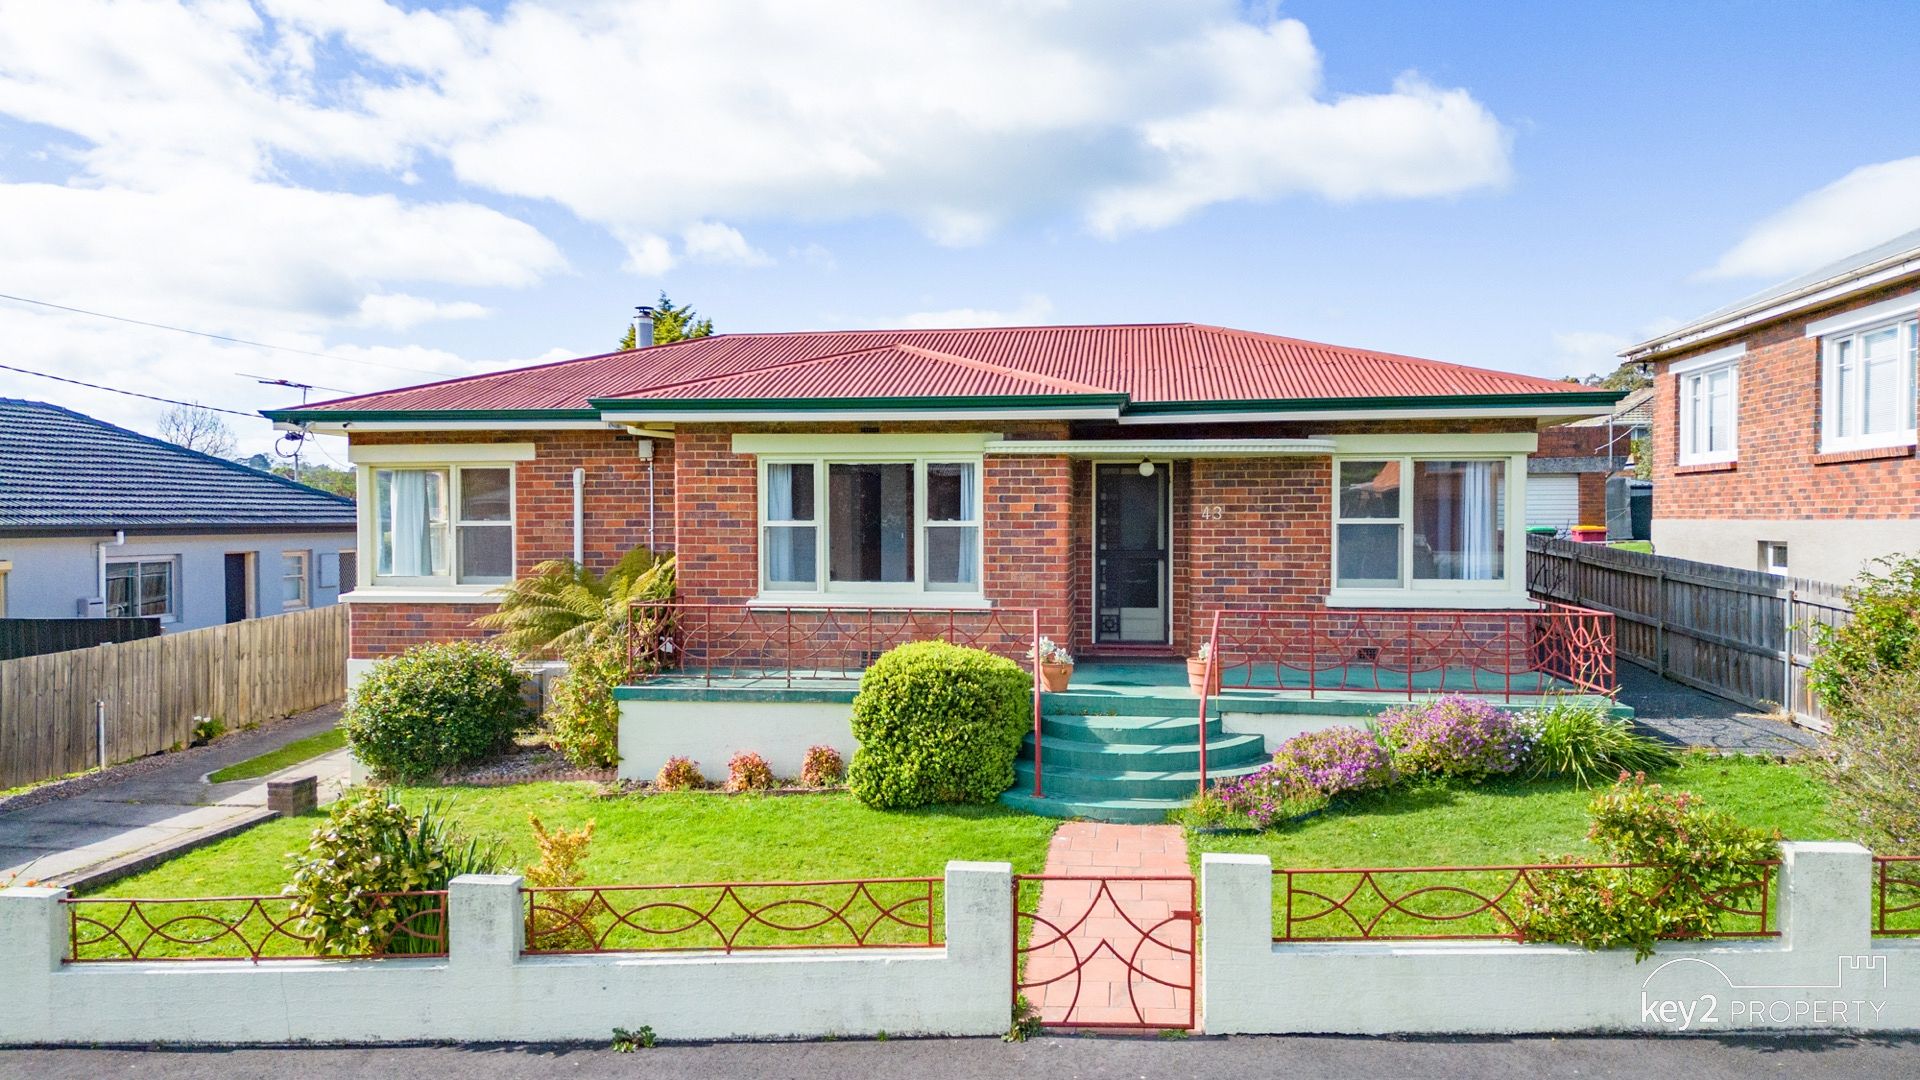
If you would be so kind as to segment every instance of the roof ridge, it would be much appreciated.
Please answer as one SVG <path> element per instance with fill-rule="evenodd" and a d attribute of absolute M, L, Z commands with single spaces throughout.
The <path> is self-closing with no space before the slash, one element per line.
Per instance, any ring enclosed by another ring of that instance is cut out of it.
<path fill-rule="evenodd" d="M 290 487 L 303 494 L 312 495 L 351 506 L 356 500 L 302 484 L 270 472 L 264 472 L 247 465 L 190 448 L 120 426 L 64 406 L 26 399 L 0 399 L 0 403 L 18 404 L 60 412 L 83 422 L 154 446 L 160 449 L 190 458 L 197 458 L 252 478 L 261 478 L 283 486 Z"/>
<path fill-rule="evenodd" d="M 956 363 L 979 370 L 992 372 L 1061 389 L 1084 393 L 1113 394 L 1119 392 L 1106 387 L 1013 368 L 980 359 L 898 342 L 894 347 L 913 352 L 946 362 Z M 861 351 L 879 351 L 874 349 Z"/>
<path fill-rule="evenodd" d="M 819 356 L 802 358 L 775 364 L 652 385 L 626 391 L 611 397 L 630 398 L 702 384 L 711 384 L 811 366 L 879 352 L 905 351 L 944 363 L 955 364 L 1077 393 L 1113 394 L 1115 390 L 1003 366 L 991 362 L 899 341 L 891 341 Z M 892 333 L 892 331 L 870 331 L 874 333 Z"/>

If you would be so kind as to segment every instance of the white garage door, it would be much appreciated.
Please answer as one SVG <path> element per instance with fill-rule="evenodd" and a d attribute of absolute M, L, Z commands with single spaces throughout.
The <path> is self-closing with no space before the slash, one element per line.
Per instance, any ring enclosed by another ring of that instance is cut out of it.
<path fill-rule="evenodd" d="M 1552 526 L 1558 529 L 1579 524 L 1578 477 L 1573 475 L 1531 475 L 1527 478 L 1526 499 L 1526 525 L 1531 526 Z"/>

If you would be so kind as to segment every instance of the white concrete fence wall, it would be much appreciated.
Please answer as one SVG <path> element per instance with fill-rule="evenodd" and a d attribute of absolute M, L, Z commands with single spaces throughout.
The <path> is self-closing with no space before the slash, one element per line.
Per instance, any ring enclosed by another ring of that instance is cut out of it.
<path fill-rule="evenodd" d="M 1294 943 L 1272 941 L 1275 877 L 1265 856 L 1208 854 L 1202 858 L 1204 1028 L 1210 1033 L 1479 1034 L 1579 1032 L 1704 1032 L 1842 1029 L 1883 1031 L 1920 1030 L 1920 939 L 1870 937 L 1873 862 L 1867 849 L 1846 843 L 1783 843 L 1777 938 L 1666 943 L 1637 965 L 1630 950 L 1591 952 L 1578 947 L 1498 941 L 1373 941 Z"/>
<path fill-rule="evenodd" d="M 597 1040 L 609 1038 L 613 1028 L 649 1026 L 664 1040 L 891 1034 L 992 1035 L 1007 1030 L 1012 1004 L 1011 867 L 1004 863 L 950 862 L 945 871 L 945 946 L 940 948 L 522 956 L 525 914 L 518 875 L 470 875 L 455 879 L 449 891 L 449 956 L 427 959 L 63 963 L 70 935 L 63 889 L 0 889 L 0 1044 L 122 1042 L 273 1043 L 299 1040 L 357 1042 L 420 1040 Z"/>

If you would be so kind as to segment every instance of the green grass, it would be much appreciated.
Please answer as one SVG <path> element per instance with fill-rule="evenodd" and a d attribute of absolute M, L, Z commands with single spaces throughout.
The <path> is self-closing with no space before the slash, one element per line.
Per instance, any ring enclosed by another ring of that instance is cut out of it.
<path fill-rule="evenodd" d="M 1202 851 L 1266 854 L 1276 869 L 1505 865 L 1543 862 L 1560 855 L 1599 857 L 1586 838 L 1587 805 L 1594 792 L 1567 781 L 1530 782 L 1503 778 L 1476 786 L 1425 784 L 1342 800 L 1323 814 L 1270 832 L 1246 836 L 1189 834 L 1189 849 L 1196 866 Z M 1828 793 L 1806 766 L 1747 757 L 1691 757 L 1652 777 L 1670 789 L 1690 791 L 1749 825 L 1779 832 L 1785 840 L 1847 839 L 1845 828 L 1832 813 Z M 1338 898 L 1359 887 L 1353 908 L 1364 921 L 1384 906 L 1357 874 L 1296 876 L 1296 887 Z M 1497 931 L 1491 916 L 1450 925 L 1383 922 L 1383 928 L 1410 933 Z M 1487 895 L 1502 889 L 1513 874 L 1453 874 L 1444 881 Z M 1441 883 L 1435 875 L 1377 875 L 1376 882 L 1389 894 Z M 1435 913 L 1460 911 L 1478 902 L 1459 895 L 1427 894 L 1418 909 Z M 1346 935 L 1353 927 L 1331 915 L 1299 933 Z M 1323 910 L 1327 902 L 1310 896 L 1296 899 L 1296 918 Z M 1276 883 L 1276 932 L 1285 901 Z"/>
<path fill-rule="evenodd" d="M 273 751 L 226 767 L 212 773 L 209 780 L 217 783 L 261 777 L 344 747 L 346 743 L 345 731 L 336 727 L 289 743 Z"/>
<path fill-rule="evenodd" d="M 438 797 L 467 833 L 499 843 L 506 866 L 523 867 L 536 856 L 526 816 L 536 813 L 550 829 L 597 825 L 584 870 L 586 882 L 594 885 L 829 880 L 889 877 L 939 877 L 950 859 L 1009 861 L 1017 872 L 1037 872 L 1044 867 L 1046 846 L 1058 822 L 989 805 L 882 812 L 868 809 L 846 794 L 732 797 L 700 793 L 602 797 L 593 783 L 549 782 L 494 788 L 456 787 L 400 790 L 410 807 Z M 849 931 L 835 920 L 813 932 L 778 931 L 746 924 L 745 908 L 794 899 L 845 908 L 845 919 L 859 929 L 878 920 L 879 928 L 868 940 L 902 944 L 926 938 L 916 925 L 931 922 L 937 939 L 943 916 L 938 887 L 929 911 L 922 885 L 889 885 L 860 894 L 850 887 L 739 891 L 738 902 L 716 890 L 673 890 L 650 894 L 610 894 L 617 907 L 668 899 L 682 908 L 660 910 L 634 920 L 659 932 L 689 924 L 689 911 L 713 911 L 712 920 L 678 935 L 618 931 L 607 946 L 711 947 L 724 937 L 741 944 L 845 943 Z M 286 881 L 285 855 L 305 848 L 309 834 L 325 817 L 316 814 L 273 821 L 110 885 L 93 895 L 104 897 L 194 897 L 275 894 Z M 820 908 L 793 905 L 767 913 L 774 921 L 795 927 L 820 920 Z M 236 919 L 246 905 L 192 905 L 195 912 Z M 238 943 L 227 941 L 193 950 L 191 955 L 234 955 Z M 243 929 L 256 939 L 269 931 L 258 915 Z M 275 940 L 274 951 L 298 954 L 298 942 Z M 572 895 L 544 901 L 557 907 L 586 898 Z M 117 919 L 124 906 L 104 906 L 95 910 Z"/>

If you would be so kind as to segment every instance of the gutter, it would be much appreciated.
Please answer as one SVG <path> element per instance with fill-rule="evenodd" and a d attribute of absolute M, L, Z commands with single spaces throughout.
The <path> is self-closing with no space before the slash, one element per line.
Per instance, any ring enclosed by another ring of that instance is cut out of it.
<path fill-rule="evenodd" d="M 1660 354 L 1698 345 L 1843 297 L 1848 293 L 1883 284 L 1920 271 L 1920 252 L 1910 250 L 1856 269 L 1816 282 L 1784 294 L 1755 301 L 1709 322 L 1697 321 L 1674 332 L 1639 343 L 1616 355 L 1633 362 L 1642 362 Z"/>

